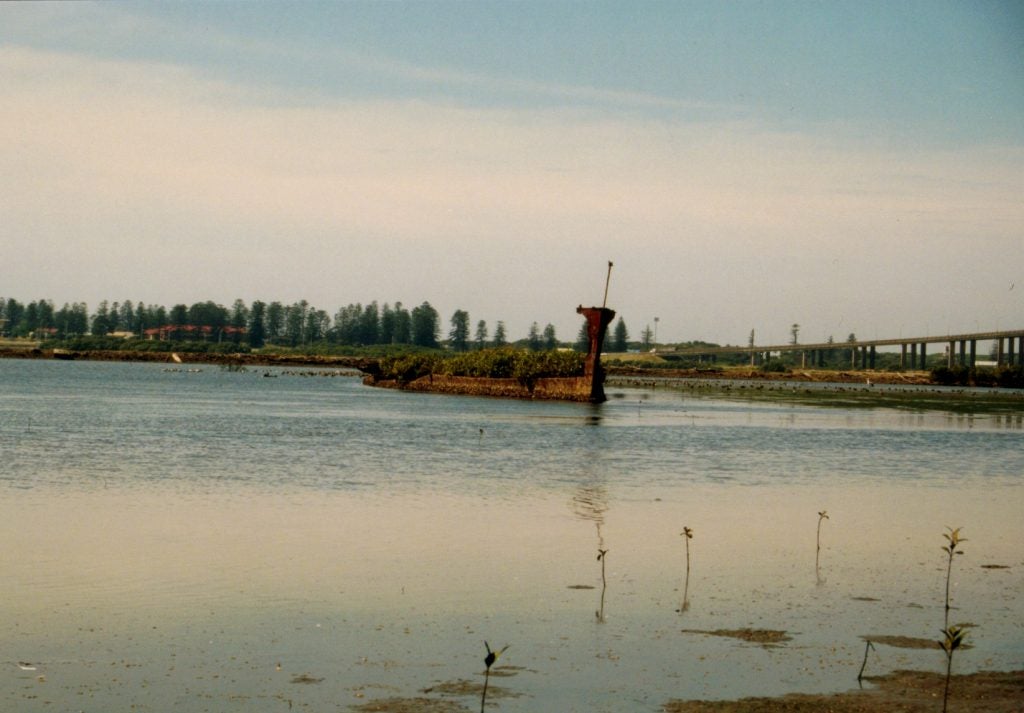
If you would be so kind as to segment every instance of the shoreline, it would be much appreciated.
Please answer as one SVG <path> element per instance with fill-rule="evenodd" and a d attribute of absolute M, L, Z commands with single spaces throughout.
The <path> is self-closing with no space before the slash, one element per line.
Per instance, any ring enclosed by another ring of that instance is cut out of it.
<path fill-rule="evenodd" d="M 957 410 L 970 411 L 978 407 L 1016 413 L 1024 413 L 1024 390 L 977 386 L 944 386 L 936 383 L 926 371 L 845 370 L 841 371 L 798 369 L 787 372 L 766 372 L 751 367 L 669 369 L 663 368 L 649 369 L 633 366 L 622 366 L 611 361 L 603 366 L 606 386 L 622 388 L 676 389 L 698 396 L 727 394 L 731 398 L 752 399 L 795 400 L 826 405 L 837 403 L 866 406 L 928 409 L 953 407 Z M 62 352 L 57 350 L 0 348 L 0 359 L 66 360 L 211 365 L 225 367 L 259 367 L 294 366 L 357 371 L 365 378 L 372 378 L 377 358 L 331 355 L 176 352 L 180 362 L 175 361 L 171 352 L 151 352 L 100 350 Z M 520 394 L 487 393 L 494 398 L 524 397 Z M 442 392 L 447 390 L 424 388 L 416 390 Z"/>
<path fill-rule="evenodd" d="M 701 700 L 671 700 L 662 706 L 663 713 L 810 713 L 825 710 L 835 713 L 887 713 L 893 711 L 908 713 L 933 713 L 943 697 L 945 675 L 936 672 L 909 670 L 898 670 L 884 675 L 863 677 L 877 687 L 831 694 L 791 694 L 775 697 L 754 697 L 732 700 L 705 701 Z M 970 674 L 956 674 L 951 677 L 948 704 L 948 711 L 979 713 L 1020 713 L 1024 708 L 1024 670 L 1009 671 L 980 671 Z"/>
<path fill-rule="evenodd" d="M 646 368 L 618 365 L 612 360 L 602 362 L 606 377 L 636 377 L 709 380 L 810 381 L 841 383 L 865 383 L 923 385 L 933 384 L 928 371 L 913 371 L 895 372 L 871 370 L 845 370 L 841 371 L 802 369 L 785 372 L 765 372 L 751 367 L 731 367 L 723 369 L 690 368 L 686 369 Z M 374 357 L 331 355 L 286 354 L 260 354 L 247 352 L 218 353 L 174 351 L 183 363 L 197 363 L 260 366 L 291 365 L 330 366 L 358 369 L 378 360 Z M 161 363 L 175 363 L 170 351 L 64 350 L 2 347 L 0 351 L 0 358 L 27 359 L 43 359 Z"/>
<path fill-rule="evenodd" d="M 265 354 L 242 353 L 173 352 L 180 358 L 181 363 L 242 366 L 308 366 L 358 369 L 376 360 L 372 358 L 335 355 Z M 68 350 L 18 349 L 2 348 L 0 352 L 0 358 L 21 359 L 101 361 L 150 363 L 177 363 L 172 356 L 172 352 L 159 351 L 131 351 L 97 350 L 80 351 Z"/>
<path fill-rule="evenodd" d="M 667 368 L 656 368 L 648 369 L 631 366 L 619 366 L 613 362 L 606 362 L 605 368 L 609 377 L 638 377 L 705 380 L 733 381 L 738 380 L 762 381 L 815 382 L 859 384 L 934 385 L 929 371 L 905 371 L 901 372 L 874 370 L 844 370 L 838 371 L 819 369 L 796 369 L 785 372 L 767 372 L 753 367 L 703 368 L 671 369 Z"/>

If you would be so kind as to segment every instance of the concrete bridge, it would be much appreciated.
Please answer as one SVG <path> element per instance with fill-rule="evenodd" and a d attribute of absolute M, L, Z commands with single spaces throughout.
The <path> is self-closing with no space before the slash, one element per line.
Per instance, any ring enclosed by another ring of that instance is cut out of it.
<path fill-rule="evenodd" d="M 825 355 L 839 351 L 850 351 L 850 369 L 874 369 L 878 347 L 899 347 L 901 369 L 925 369 L 929 345 L 942 344 L 948 366 L 975 366 L 977 359 L 977 342 L 996 341 L 996 361 L 1001 365 L 1024 365 L 1024 329 L 933 336 L 810 344 L 758 345 L 743 347 L 684 348 L 670 352 L 676 355 L 713 358 L 720 354 L 749 354 L 751 365 L 776 353 L 795 352 L 800 354 L 802 366 L 812 368 L 823 363 Z"/>

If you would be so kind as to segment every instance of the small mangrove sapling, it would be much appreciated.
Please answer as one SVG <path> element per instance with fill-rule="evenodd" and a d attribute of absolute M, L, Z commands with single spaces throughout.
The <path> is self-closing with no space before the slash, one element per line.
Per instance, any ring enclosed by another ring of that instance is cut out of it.
<path fill-rule="evenodd" d="M 821 581 L 820 572 L 821 530 L 823 519 L 829 519 L 826 509 L 818 512 L 819 519 L 817 524 L 816 547 L 816 553 L 815 566 L 816 576 L 820 584 Z"/>
<path fill-rule="evenodd" d="M 485 671 L 485 682 L 482 693 L 481 706 L 481 713 L 484 713 L 489 679 L 489 673 L 491 667 L 502 653 L 509 648 L 508 643 L 498 651 L 492 651 L 486 639 L 484 642 L 487 653 L 484 660 L 486 668 Z"/>
<path fill-rule="evenodd" d="M 686 566 L 683 597 L 681 606 L 679 611 L 684 612 L 689 609 L 688 590 L 688 586 L 690 575 L 690 546 L 689 542 L 693 537 L 693 530 L 689 527 L 684 525 L 684 530 L 680 535 L 684 537 L 686 552 Z"/>
<path fill-rule="evenodd" d="M 948 699 L 953 652 L 962 645 L 965 632 L 963 627 L 955 626 L 951 626 L 943 630 L 943 639 L 939 642 L 939 645 L 945 653 L 947 660 L 947 668 L 944 687 L 943 708 L 943 713 L 946 713 L 948 706 Z"/>
<path fill-rule="evenodd" d="M 943 537 L 947 540 L 947 544 L 941 548 L 948 555 L 945 594 L 945 614 L 943 632 L 948 631 L 950 627 L 949 622 L 949 612 L 951 608 L 950 599 L 950 587 L 952 563 L 955 555 L 962 555 L 964 551 L 958 550 L 959 544 L 968 540 L 959 535 L 961 528 L 951 528 L 947 527 L 948 532 L 943 533 Z"/>
<path fill-rule="evenodd" d="M 865 668 L 867 663 L 868 655 L 869 650 L 873 650 L 874 646 L 870 640 L 866 640 L 866 643 L 863 661 L 859 672 L 857 678 L 858 684 L 862 681 Z"/>
<path fill-rule="evenodd" d="M 600 608 L 595 613 L 598 622 L 604 622 L 604 608 L 606 588 L 606 570 L 605 565 L 606 561 L 606 557 L 608 550 L 599 548 L 597 558 L 601 565 L 602 588 L 600 602 Z"/>
<path fill-rule="evenodd" d="M 964 554 L 958 547 L 967 539 L 960 536 L 960 528 L 953 528 L 947 527 L 947 532 L 942 534 L 948 543 L 941 548 L 947 555 L 947 572 L 945 588 L 944 626 L 942 630 L 943 638 L 939 643 L 947 658 L 947 669 L 944 688 L 943 713 L 947 711 L 948 698 L 953 652 L 962 645 L 965 633 L 963 627 L 949 625 L 951 569 L 954 556 Z"/>

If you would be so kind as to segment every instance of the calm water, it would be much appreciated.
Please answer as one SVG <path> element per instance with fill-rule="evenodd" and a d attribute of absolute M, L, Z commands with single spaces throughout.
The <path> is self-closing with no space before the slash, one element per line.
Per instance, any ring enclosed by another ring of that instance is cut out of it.
<path fill-rule="evenodd" d="M 954 565 L 954 620 L 975 624 L 957 669 L 1020 668 L 1024 662 L 1024 489 L 1024 416 L 833 408 L 701 398 L 643 389 L 614 389 L 601 407 L 420 395 L 365 388 L 357 378 L 273 369 L 190 371 L 161 365 L 0 360 L 0 537 L 4 595 L 0 602 L 0 710 L 342 711 L 383 698 L 445 698 L 478 710 L 485 644 L 511 644 L 488 691 L 489 711 L 655 710 L 669 698 L 714 698 L 853 688 L 867 634 L 934 637 L 943 622 L 943 527 L 963 525 L 968 541 Z M 867 673 L 906 667 L 941 670 L 942 653 L 880 647 Z M 786 630 L 793 640 L 772 649 L 694 632 L 746 627 Z M 684 525 L 694 529 L 688 609 L 680 613 L 685 572 Z M 819 510 L 827 510 L 817 571 L 815 538 Z"/>

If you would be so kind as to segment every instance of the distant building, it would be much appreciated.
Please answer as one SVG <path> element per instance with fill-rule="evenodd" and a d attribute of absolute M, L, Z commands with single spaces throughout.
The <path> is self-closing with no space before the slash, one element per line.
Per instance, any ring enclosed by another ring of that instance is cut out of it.
<path fill-rule="evenodd" d="M 216 336 L 220 338 L 240 338 L 248 331 L 241 327 L 228 326 L 217 328 L 207 325 L 165 325 L 163 326 L 144 330 L 145 338 L 149 340 L 168 341 L 175 339 L 191 340 L 195 341 L 199 340 L 208 341 Z"/>

